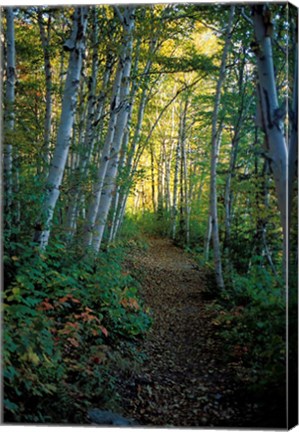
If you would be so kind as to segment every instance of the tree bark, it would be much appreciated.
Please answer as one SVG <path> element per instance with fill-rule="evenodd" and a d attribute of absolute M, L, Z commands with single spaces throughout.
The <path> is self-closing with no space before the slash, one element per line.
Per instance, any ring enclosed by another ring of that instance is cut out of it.
<path fill-rule="evenodd" d="M 288 235 L 287 230 L 287 162 L 288 158 L 286 141 L 284 135 L 284 129 L 283 125 L 284 115 L 281 108 L 278 104 L 278 100 L 274 69 L 271 38 L 272 26 L 269 9 L 263 5 L 257 5 L 252 7 L 254 28 L 256 45 L 254 50 L 256 55 L 257 63 L 257 69 L 259 84 L 259 96 L 261 107 L 263 130 L 266 136 L 267 150 L 267 156 L 269 160 L 274 179 L 283 235 L 283 245 L 284 257 L 283 262 L 284 274 L 286 269 Z"/>
<path fill-rule="evenodd" d="M 98 54 L 99 46 L 99 26 L 96 7 L 93 7 L 91 15 L 92 21 L 91 31 L 92 54 L 92 58 L 91 71 L 88 82 L 88 91 L 86 121 L 84 124 L 84 133 L 83 144 L 79 156 L 77 171 L 75 175 L 75 183 L 71 193 L 71 197 L 67 214 L 67 230 L 70 238 L 72 237 L 77 216 L 79 203 L 82 199 L 82 184 L 86 179 L 88 172 L 88 168 L 93 151 L 96 133 L 95 118 L 97 116 L 101 117 L 104 105 L 106 88 L 110 77 L 112 65 L 107 56 L 107 60 L 103 78 L 102 90 L 100 96 L 100 102 L 97 106 L 97 80 L 99 65 L 99 59 Z M 83 124 L 81 130 L 83 131 Z"/>
<path fill-rule="evenodd" d="M 231 4 L 228 26 L 227 24 L 225 43 L 222 55 L 219 78 L 218 79 L 215 98 L 214 108 L 212 122 L 212 131 L 211 154 L 210 181 L 210 216 L 212 228 L 214 259 L 216 282 L 219 289 L 224 289 L 224 283 L 222 271 L 222 264 L 220 248 L 218 219 L 217 202 L 217 188 L 216 184 L 217 174 L 218 150 L 219 146 L 217 140 L 218 131 L 217 125 L 219 109 L 220 108 L 221 92 L 226 73 L 226 63 L 228 51 L 231 39 L 231 32 L 235 8 L 235 6 Z"/>
<path fill-rule="evenodd" d="M 46 184 L 46 192 L 42 209 L 42 220 L 37 224 L 34 239 L 39 243 L 40 249 L 44 249 L 48 243 L 51 230 L 51 226 L 56 204 L 60 194 L 60 188 L 62 181 L 69 150 L 74 119 L 76 110 L 78 90 L 82 65 L 82 61 L 85 48 L 85 35 L 87 23 L 88 7 L 80 7 L 75 8 L 71 38 L 64 43 L 64 48 L 70 51 L 69 63 L 63 98 L 60 122 L 57 137 L 57 141 Z"/>
<path fill-rule="evenodd" d="M 133 42 L 132 33 L 134 29 L 135 20 L 134 15 L 134 7 L 130 6 L 124 8 L 123 14 L 121 15 L 124 32 L 124 40 L 123 38 L 124 51 L 123 56 L 120 60 L 123 73 L 122 78 L 120 94 L 120 107 L 117 119 L 113 143 L 113 146 L 110 151 L 109 159 L 105 177 L 105 183 L 102 192 L 95 225 L 92 246 L 94 252 L 98 252 L 101 244 L 107 219 L 116 185 L 116 180 L 120 157 L 120 153 L 125 131 L 128 126 L 128 120 L 130 109 L 130 105 L 131 101 L 129 97 L 130 91 L 130 77 L 132 62 L 132 56 Z"/>
<path fill-rule="evenodd" d="M 84 243 L 86 247 L 91 246 L 92 242 L 94 226 L 96 219 L 100 202 L 103 185 L 109 161 L 111 148 L 114 139 L 117 116 L 119 108 L 120 89 L 123 73 L 121 62 L 119 62 L 114 80 L 112 93 L 110 107 L 111 108 L 107 134 L 106 135 L 103 149 L 101 154 L 101 158 L 97 174 L 96 182 L 93 193 L 92 199 L 88 210 L 86 224 L 84 229 L 85 233 Z"/>
<path fill-rule="evenodd" d="M 298 163 L 298 42 L 295 45 L 295 63 L 293 85 L 292 104 L 290 112 L 290 119 L 291 131 L 289 143 L 288 158 L 289 180 L 288 187 L 289 191 L 288 195 L 289 205 L 288 211 L 289 217 L 289 227 L 291 223 L 294 183 L 297 175 Z"/>
<path fill-rule="evenodd" d="M 13 186 L 13 139 L 12 135 L 15 127 L 15 84 L 16 80 L 15 51 L 15 40 L 14 17 L 13 7 L 6 7 L 6 29 L 7 51 L 6 74 L 6 84 L 5 107 L 5 113 L 4 132 L 5 136 L 4 145 L 4 182 L 5 187 L 4 191 L 5 195 L 5 199 L 4 204 L 5 204 L 6 220 L 11 222 L 11 214 Z"/>
<path fill-rule="evenodd" d="M 44 171 L 46 174 L 50 160 L 50 154 L 49 154 L 51 138 L 51 131 L 52 109 L 52 69 L 50 57 L 50 40 L 51 18 L 50 13 L 48 17 L 47 23 L 44 23 L 43 16 L 43 12 L 42 8 L 38 8 L 38 21 L 40 33 L 40 37 L 42 45 L 44 58 L 44 70 L 45 74 L 46 94 L 46 106 L 44 124 L 44 143 L 43 154 L 45 166 Z"/>
<path fill-rule="evenodd" d="M 180 146 L 180 208 L 179 231 L 179 240 L 187 240 L 187 193 L 188 185 L 187 187 L 186 156 L 186 128 L 188 105 L 190 104 L 187 97 L 185 101 L 182 105 L 180 132 L 179 134 L 181 143 Z"/>
<path fill-rule="evenodd" d="M 172 238 L 174 241 L 176 237 L 177 217 L 178 210 L 177 201 L 178 192 L 179 176 L 179 170 L 181 155 L 181 141 L 180 136 L 180 132 L 178 137 L 175 155 L 175 167 L 174 174 L 173 191 L 173 195 L 172 216 Z"/>
<path fill-rule="evenodd" d="M 148 94 L 147 81 L 142 91 L 142 93 L 138 110 L 137 123 L 135 127 L 135 131 L 133 137 L 131 146 L 129 150 L 127 159 L 126 168 L 128 174 L 128 178 L 125 185 L 120 193 L 119 203 L 112 240 L 114 240 L 119 230 L 123 220 L 127 201 L 134 172 L 133 171 L 133 162 L 134 156 L 140 140 L 142 126 L 145 110 L 146 105 L 148 101 Z M 152 61 L 150 60 L 147 65 L 145 69 L 144 73 L 148 74 L 152 64 Z"/>

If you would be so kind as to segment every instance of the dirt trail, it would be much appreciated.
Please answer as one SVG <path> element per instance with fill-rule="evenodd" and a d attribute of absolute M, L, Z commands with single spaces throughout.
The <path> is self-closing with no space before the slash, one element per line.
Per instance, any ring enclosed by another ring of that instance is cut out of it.
<path fill-rule="evenodd" d="M 141 346 L 147 357 L 141 370 L 132 374 L 121 393 L 124 400 L 126 414 L 134 418 L 142 425 L 194 427 L 199 426 L 240 426 L 250 421 L 252 407 L 247 406 L 242 413 L 237 409 L 238 404 L 232 397 L 235 391 L 234 378 L 237 372 L 223 362 L 221 346 L 215 334 L 215 327 L 212 323 L 212 312 L 206 311 L 206 301 L 202 299 L 205 286 L 204 276 L 190 257 L 181 249 L 174 246 L 169 239 L 151 239 L 149 249 L 133 255 L 130 259 L 130 265 L 136 273 L 141 272 L 142 291 L 145 303 L 153 312 L 154 322 L 151 332 Z"/>

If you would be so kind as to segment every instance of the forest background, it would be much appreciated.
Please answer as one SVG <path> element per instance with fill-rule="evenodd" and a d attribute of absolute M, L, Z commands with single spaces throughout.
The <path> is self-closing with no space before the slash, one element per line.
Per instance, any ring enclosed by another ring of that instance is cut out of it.
<path fill-rule="evenodd" d="M 140 357 L 135 348 L 136 338 L 145 337 L 153 319 L 140 298 L 138 283 L 124 268 L 122 262 L 129 249 L 146 247 L 146 236 L 168 236 L 191 253 L 210 274 L 210 289 L 218 312 L 224 346 L 228 353 L 241 341 L 252 354 L 243 353 L 244 361 L 252 372 L 249 385 L 253 388 L 280 388 L 285 381 L 286 341 L 296 337 L 296 332 L 289 334 L 286 325 L 286 306 L 290 325 L 296 326 L 297 291 L 284 288 L 297 286 L 297 115 L 297 9 L 288 3 L 254 6 L 243 4 L 235 5 L 169 4 L 150 6 L 108 6 L 4 8 L 2 12 L 2 51 L 4 215 L 3 219 L 4 303 L 3 359 L 5 386 L 4 408 L 7 421 L 38 422 L 81 422 L 88 406 L 96 399 L 109 408 L 116 404 L 112 371 L 123 357 L 128 363 Z M 294 364 L 297 350 L 289 354 L 288 361 Z"/>

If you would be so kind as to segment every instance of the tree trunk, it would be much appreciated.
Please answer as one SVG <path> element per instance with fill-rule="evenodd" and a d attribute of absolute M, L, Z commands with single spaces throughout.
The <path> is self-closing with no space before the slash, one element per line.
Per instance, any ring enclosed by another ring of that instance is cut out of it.
<path fill-rule="evenodd" d="M 44 23 L 43 18 L 43 12 L 42 8 L 38 8 L 38 21 L 40 33 L 40 37 L 42 45 L 44 57 L 44 66 L 46 89 L 46 106 L 44 124 L 44 141 L 43 156 L 45 165 L 44 168 L 44 172 L 47 172 L 50 161 L 50 156 L 49 152 L 51 139 L 51 130 L 52 108 L 52 70 L 50 58 L 50 39 L 51 17 L 49 13 L 48 19 L 46 24 Z"/>
<path fill-rule="evenodd" d="M 158 165 L 157 169 L 158 173 L 157 190 L 158 188 L 157 209 L 157 220 L 162 220 L 164 211 L 164 195 L 165 173 L 165 143 L 163 139 L 163 143 L 160 147 L 160 152 Z"/>
<path fill-rule="evenodd" d="M 181 147 L 180 132 L 179 135 L 176 148 L 175 159 L 174 184 L 173 182 L 173 196 L 172 217 L 172 238 L 174 241 L 176 237 L 177 215 L 178 211 L 177 200 L 178 193 L 179 175 L 179 170 L 181 154 Z"/>
<path fill-rule="evenodd" d="M 93 46 L 91 72 L 88 83 L 88 92 L 86 120 L 84 123 L 84 135 L 82 148 L 79 153 L 79 157 L 77 171 L 74 177 L 75 184 L 72 189 L 70 201 L 67 216 L 67 229 L 71 238 L 73 232 L 78 211 L 77 210 L 82 197 L 79 196 L 82 194 L 82 184 L 86 177 L 90 160 L 93 150 L 95 138 L 95 128 L 94 124 L 96 114 L 101 116 L 103 108 L 103 104 L 99 105 L 98 109 L 100 112 L 96 113 L 96 101 L 97 79 L 99 63 L 98 52 L 98 37 L 99 27 L 96 8 L 92 7 L 92 30 L 91 41 Z M 107 59 L 102 88 L 105 92 L 111 72 L 111 66 Z M 83 134 L 83 124 L 81 128 Z"/>
<path fill-rule="evenodd" d="M 13 8 L 7 6 L 6 11 L 6 31 L 7 49 L 6 78 L 5 113 L 4 132 L 5 136 L 4 145 L 4 180 L 5 190 L 4 188 L 5 200 L 4 202 L 5 206 L 6 221 L 11 222 L 12 199 L 13 185 L 13 176 L 12 172 L 13 168 L 13 133 L 15 125 L 15 114 L 14 110 L 15 98 L 15 85 L 16 79 L 15 56 L 15 41 L 14 18 Z"/>
<path fill-rule="evenodd" d="M 133 170 L 133 161 L 136 149 L 138 146 L 140 139 L 141 130 L 144 116 L 145 109 L 148 99 L 148 95 L 147 82 L 143 89 L 139 105 L 138 112 L 137 123 L 135 127 L 135 130 L 128 156 L 126 166 L 128 177 L 126 184 L 120 194 L 119 203 L 119 209 L 116 216 L 114 232 L 113 231 L 112 241 L 114 241 L 123 220 L 127 201 L 130 190 L 131 182 L 134 173 Z M 152 61 L 150 61 L 145 69 L 145 73 L 148 74 L 152 63 Z"/>
<path fill-rule="evenodd" d="M 132 33 L 134 29 L 134 7 L 129 6 L 124 8 L 123 14 L 119 16 L 121 17 L 124 33 L 123 44 L 124 48 L 122 57 L 120 59 L 120 65 L 123 71 L 120 95 L 120 107 L 117 119 L 113 143 L 110 153 L 105 178 L 105 183 L 102 192 L 96 220 L 92 244 L 93 252 L 98 252 L 101 244 L 106 223 L 116 185 L 116 180 L 120 157 L 120 152 L 125 130 L 127 125 L 131 102 L 129 97 L 130 91 L 130 76 L 132 61 L 132 52 L 133 46 Z"/>
<path fill-rule="evenodd" d="M 240 137 L 240 133 L 242 128 L 244 117 L 245 105 L 246 81 L 244 82 L 245 53 L 243 47 L 243 56 L 240 70 L 240 74 L 238 80 L 238 93 L 241 97 L 240 101 L 240 105 L 238 108 L 237 118 L 234 127 L 233 135 L 232 139 L 230 157 L 228 174 L 226 178 L 224 201 L 225 211 L 225 223 L 224 221 L 225 228 L 224 245 L 223 250 L 229 252 L 230 243 L 231 225 L 232 210 L 233 200 L 233 195 L 231 185 L 232 180 L 235 175 L 235 169 L 238 151 Z"/>
<path fill-rule="evenodd" d="M 212 122 L 212 131 L 211 154 L 210 181 L 210 215 L 212 227 L 213 247 L 216 282 L 219 289 L 224 289 L 224 284 L 222 270 L 222 264 L 220 248 L 218 219 L 217 202 L 217 189 L 216 182 L 217 176 L 218 146 L 217 137 L 218 133 L 217 128 L 218 115 L 220 106 L 221 94 L 222 85 L 224 81 L 226 73 L 226 63 L 228 51 L 231 39 L 231 32 L 235 8 L 235 6 L 231 5 L 228 25 L 226 31 L 226 37 L 221 62 L 220 72 L 217 84 L 214 107 Z"/>
<path fill-rule="evenodd" d="M 86 247 L 91 246 L 92 242 L 94 226 L 98 211 L 104 180 L 109 162 L 111 147 L 114 139 L 117 116 L 119 108 L 119 104 L 120 90 L 123 73 L 121 61 L 119 62 L 114 80 L 112 93 L 110 106 L 111 108 L 107 134 L 106 135 L 103 150 L 102 150 L 100 163 L 98 168 L 96 181 L 91 202 L 88 210 L 85 228 L 85 234 L 84 243 Z"/>
<path fill-rule="evenodd" d="M 56 205 L 60 192 L 60 188 L 62 181 L 69 150 L 73 125 L 77 102 L 77 97 L 82 65 L 82 60 L 85 48 L 85 35 L 87 23 L 88 7 L 77 7 L 74 13 L 73 25 L 71 37 L 64 43 L 64 48 L 70 51 L 69 63 L 63 98 L 60 122 L 57 137 L 57 141 L 46 184 L 46 192 L 42 210 L 42 220 L 37 225 L 34 240 L 38 242 L 41 249 L 43 249 L 47 246 L 51 230 L 51 225 Z"/>
<path fill-rule="evenodd" d="M 277 90 L 275 80 L 271 38 L 272 28 L 272 24 L 269 15 L 269 9 L 263 5 L 252 6 L 254 27 L 256 43 L 255 51 L 257 62 L 257 69 L 259 84 L 259 96 L 261 107 L 263 130 L 266 136 L 267 150 L 267 154 L 273 174 L 280 213 L 281 224 L 283 233 L 283 245 L 284 257 L 283 262 L 284 274 L 286 269 L 288 235 L 287 230 L 287 149 L 283 126 L 284 114 L 278 104 Z"/>
<path fill-rule="evenodd" d="M 289 207 L 288 211 L 289 215 L 289 225 L 290 227 L 292 212 L 292 207 L 294 184 L 297 175 L 298 157 L 298 45 L 296 42 L 295 49 L 295 62 L 294 79 L 292 99 L 292 104 L 290 114 L 290 119 L 291 131 L 289 143 L 289 155 L 288 159 L 289 167 L 289 182 L 288 186 L 289 190 L 288 196 L 289 200 Z"/>

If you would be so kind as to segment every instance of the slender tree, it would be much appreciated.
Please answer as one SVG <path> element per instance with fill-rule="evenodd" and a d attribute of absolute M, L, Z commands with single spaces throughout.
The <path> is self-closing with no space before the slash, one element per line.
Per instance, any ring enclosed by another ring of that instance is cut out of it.
<path fill-rule="evenodd" d="M 105 183 L 101 193 L 100 205 L 98 209 L 92 245 L 94 251 L 97 252 L 100 247 L 106 223 L 112 200 L 116 187 L 116 179 L 118 171 L 120 156 L 120 152 L 126 128 L 127 128 L 131 101 L 129 97 L 130 91 L 131 70 L 132 62 L 133 39 L 132 34 L 134 27 L 135 19 L 134 15 L 135 7 L 129 6 L 124 8 L 123 12 L 120 12 L 119 8 L 115 7 L 124 30 L 124 37 L 123 44 L 125 48 L 123 57 L 120 61 L 120 66 L 122 70 L 122 77 L 120 93 L 120 105 L 116 123 L 113 145 L 110 150 L 109 159 L 105 176 Z"/>
<path fill-rule="evenodd" d="M 217 285 L 220 289 L 224 289 L 224 284 L 222 271 L 222 267 L 219 234 L 217 203 L 217 189 L 216 185 L 217 175 L 218 145 L 217 141 L 218 131 L 218 116 L 220 105 L 222 87 L 226 73 L 226 64 L 228 52 L 231 40 L 231 34 L 234 15 L 235 10 L 235 6 L 231 4 L 228 24 L 226 30 L 225 42 L 222 55 L 219 77 L 217 83 L 212 122 L 211 162 L 210 173 L 210 215 L 212 227 L 213 246 L 214 256 L 215 272 Z"/>
<path fill-rule="evenodd" d="M 287 147 L 284 132 L 284 124 L 285 110 L 278 104 L 278 96 L 275 76 L 271 38 L 273 30 L 273 25 L 269 8 L 264 5 L 257 5 L 252 7 L 255 38 L 255 44 L 253 48 L 256 55 L 257 62 L 258 86 L 258 95 L 261 108 L 262 122 L 262 126 L 266 139 L 266 156 L 269 160 L 275 183 L 276 191 L 280 213 L 281 224 L 283 232 L 284 254 L 284 270 L 286 265 L 287 245 L 287 211 L 287 162 L 288 158 L 287 153 Z"/>
<path fill-rule="evenodd" d="M 50 56 L 50 47 L 51 25 L 51 15 L 48 11 L 45 12 L 42 8 L 38 8 L 38 21 L 40 33 L 40 37 L 43 50 L 44 60 L 44 66 L 46 89 L 46 96 L 45 94 L 46 103 L 44 125 L 44 147 L 43 151 L 45 167 L 45 172 L 47 172 L 47 169 L 50 162 L 50 154 L 49 154 L 51 138 L 52 107 L 52 68 Z M 44 17 L 45 13 L 47 15 L 47 19 L 48 20 L 44 21 Z"/>
<path fill-rule="evenodd" d="M 64 48 L 70 52 L 68 71 L 64 90 L 60 121 L 57 137 L 57 141 L 46 184 L 46 192 L 42 209 L 42 219 L 36 226 L 34 240 L 38 242 L 41 249 L 44 249 L 48 243 L 51 230 L 51 224 L 53 217 L 55 208 L 59 195 L 71 141 L 72 130 L 77 102 L 78 89 L 79 87 L 83 57 L 85 48 L 85 35 L 87 23 L 88 11 L 88 7 L 77 7 L 74 12 L 72 32 L 70 38 L 64 43 Z"/>
<path fill-rule="evenodd" d="M 4 160 L 5 200 L 6 220 L 11 221 L 11 214 L 13 186 L 13 140 L 12 136 L 15 126 L 15 88 L 16 76 L 15 41 L 14 16 L 14 10 L 10 7 L 6 7 L 6 39 L 7 43 L 6 78 L 5 113 L 4 131 L 5 135 L 4 146 Z"/>

